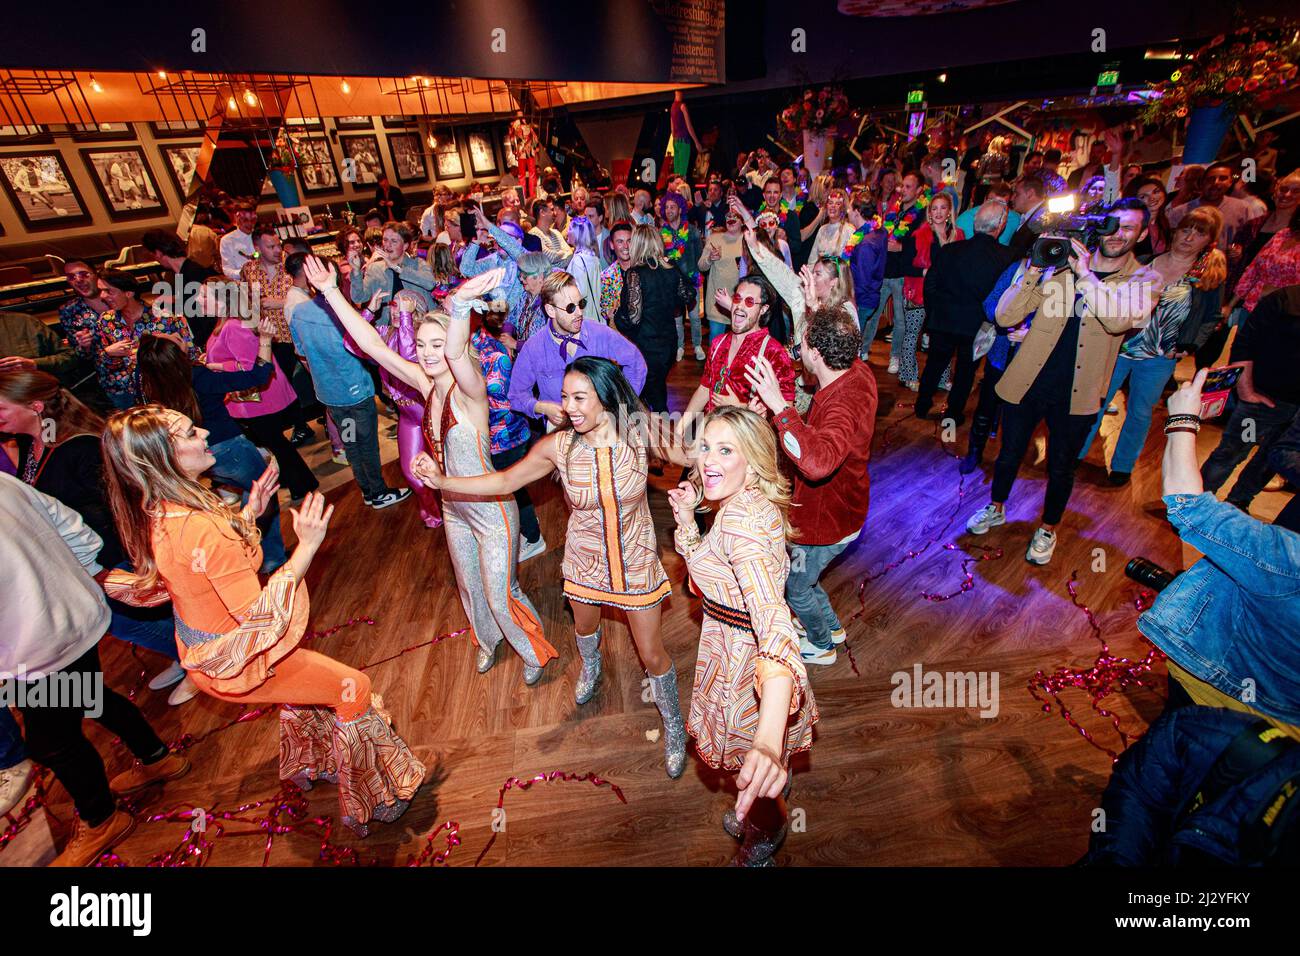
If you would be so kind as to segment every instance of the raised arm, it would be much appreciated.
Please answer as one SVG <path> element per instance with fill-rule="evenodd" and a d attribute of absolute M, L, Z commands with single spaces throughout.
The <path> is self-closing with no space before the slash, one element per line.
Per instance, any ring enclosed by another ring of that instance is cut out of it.
<path fill-rule="evenodd" d="M 775 255 L 756 240 L 756 234 L 753 229 L 747 229 L 745 236 L 745 241 L 754 260 L 762 273 L 771 283 L 778 293 L 790 306 L 795 330 L 802 332 L 806 311 L 806 302 L 801 281 L 798 276 L 782 258 Z"/>
<path fill-rule="evenodd" d="M 470 325 L 470 314 L 475 303 L 481 301 L 482 297 L 500 284 L 505 272 L 502 267 L 481 274 L 463 283 L 451 298 L 451 319 L 444 348 L 444 357 L 463 396 L 473 402 L 483 403 L 486 408 L 487 394 L 480 364 L 469 351 Z"/>
<path fill-rule="evenodd" d="M 531 483 L 549 475 L 557 466 L 557 433 L 551 433 L 535 443 L 524 458 L 506 470 L 468 477 L 446 475 L 429 454 L 422 453 L 412 460 L 412 472 L 429 487 L 456 494 L 483 496 L 502 496 L 509 495 Z"/>
<path fill-rule="evenodd" d="M 430 380 L 418 365 L 401 357 L 386 344 L 375 329 L 358 314 L 341 290 L 337 286 L 338 274 L 324 265 L 319 258 L 309 255 L 304 265 L 309 282 L 323 293 L 346 330 L 358 347 L 388 371 L 406 383 L 426 394 L 431 386 Z"/>

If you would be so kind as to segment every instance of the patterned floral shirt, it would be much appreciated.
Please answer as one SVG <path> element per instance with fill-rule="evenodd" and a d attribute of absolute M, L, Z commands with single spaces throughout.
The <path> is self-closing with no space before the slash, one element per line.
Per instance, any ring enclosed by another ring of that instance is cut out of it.
<path fill-rule="evenodd" d="M 98 327 L 98 340 L 95 344 L 95 361 L 103 389 L 109 396 L 129 396 L 134 404 L 140 400 L 139 386 L 135 371 L 135 356 L 113 357 L 106 354 L 104 348 L 112 343 L 127 340 L 138 343 L 141 335 L 171 333 L 180 334 L 192 363 L 200 360 L 203 352 L 194 344 L 191 330 L 183 317 L 155 315 L 146 305 L 139 320 L 134 323 L 114 310 L 105 311 L 100 317 Z"/>
<path fill-rule="evenodd" d="M 622 295 L 624 279 L 624 272 L 618 263 L 613 263 L 602 271 L 599 278 L 599 308 L 601 316 L 607 324 L 613 325 L 614 316 L 619 307 Z"/>
<path fill-rule="evenodd" d="M 76 335 L 78 331 L 97 331 L 100 315 L 82 298 L 78 296 L 60 308 L 58 321 L 64 335 L 76 352 L 84 358 L 95 358 L 96 346 L 93 342 L 90 348 L 84 349 L 78 345 Z"/>
<path fill-rule="evenodd" d="M 1278 231 L 1263 247 L 1243 273 L 1236 286 L 1235 293 L 1243 298 L 1242 307 L 1251 312 L 1266 291 L 1300 283 L 1300 235 L 1294 234 L 1289 228 Z"/>
<path fill-rule="evenodd" d="M 276 268 L 275 279 L 268 279 L 268 270 L 266 264 L 260 259 L 253 259 L 246 262 L 240 269 L 240 282 L 260 285 L 260 301 L 273 300 L 284 301 L 293 282 L 281 263 Z M 288 322 L 283 307 L 271 308 L 262 306 L 264 313 L 268 315 L 275 326 L 274 341 L 278 343 L 292 343 Z"/>
<path fill-rule="evenodd" d="M 499 454 L 530 440 L 530 431 L 526 418 L 511 409 L 508 396 L 512 367 L 512 362 L 508 352 L 502 344 L 480 328 L 471 335 L 471 344 L 478 353 L 485 381 L 489 407 L 489 429 L 492 454 Z"/>

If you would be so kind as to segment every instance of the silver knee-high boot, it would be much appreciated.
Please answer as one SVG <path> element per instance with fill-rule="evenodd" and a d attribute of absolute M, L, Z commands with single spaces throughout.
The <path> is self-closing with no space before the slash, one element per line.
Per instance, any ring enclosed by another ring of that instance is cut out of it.
<path fill-rule="evenodd" d="M 656 704 L 661 714 L 665 736 L 665 759 L 666 771 L 671 778 L 679 778 L 684 770 L 686 759 L 686 733 L 685 724 L 680 711 L 678 691 L 675 668 L 671 667 L 666 673 L 658 676 L 649 675 Z"/>
<path fill-rule="evenodd" d="M 600 625 L 593 635 L 576 635 L 576 641 L 583 663 L 582 670 L 575 688 L 575 699 L 577 704 L 584 704 L 591 699 L 597 689 L 602 673 L 602 662 L 600 648 L 603 625 Z"/>

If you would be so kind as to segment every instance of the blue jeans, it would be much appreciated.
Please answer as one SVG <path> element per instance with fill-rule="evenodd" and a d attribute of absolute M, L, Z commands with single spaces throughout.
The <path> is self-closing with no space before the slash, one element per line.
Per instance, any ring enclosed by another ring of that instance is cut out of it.
<path fill-rule="evenodd" d="M 27 758 L 27 751 L 19 728 L 16 720 L 8 707 L 0 707 L 0 770 L 4 770 L 14 766 Z"/>
<path fill-rule="evenodd" d="M 847 548 L 851 541 L 829 545 L 793 545 L 791 551 L 791 569 L 786 582 L 786 600 L 804 628 L 809 643 L 823 650 L 832 649 L 831 632 L 843 628 L 819 579 L 829 564 Z"/>
<path fill-rule="evenodd" d="M 211 475 L 233 484 L 244 492 L 243 498 L 246 503 L 251 486 L 265 471 L 267 464 L 255 445 L 244 435 L 240 434 L 209 447 L 217 461 L 209 471 Z M 257 523 L 262 532 L 263 572 L 270 573 L 288 561 L 281 531 L 278 498 L 273 498 Z"/>
<path fill-rule="evenodd" d="M 1159 357 L 1133 359 L 1120 355 L 1117 361 L 1105 399 L 1080 453 L 1080 460 L 1085 459 L 1111 402 L 1126 379 L 1130 380 L 1129 398 L 1125 418 L 1109 467 L 1112 472 L 1130 474 L 1145 445 L 1155 405 L 1159 402 L 1165 385 L 1173 373 L 1177 363 L 1173 358 Z"/>
<path fill-rule="evenodd" d="M 1274 407 L 1239 400 L 1221 436 L 1220 443 L 1201 467 L 1205 491 L 1216 493 L 1241 462 L 1256 452 L 1243 469 L 1225 500 L 1244 509 L 1248 508 L 1253 499 L 1268 483 L 1275 473 L 1268 457 L 1272 444 L 1283 435 L 1300 412 L 1300 405 L 1276 400 Z M 1245 441 L 1247 423 L 1253 426 L 1253 443 Z"/>
<path fill-rule="evenodd" d="M 902 277 L 894 279 L 886 278 L 882 280 L 877 307 L 869 317 L 865 317 L 863 311 L 859 312 L 863 339 L 861 349 L 861 356 L 865 359 L 875 338 L 888 301 L 893 297 L 893 321 L 901 330 L 903 319 L 903 287 L 904 281 Z M 897 357 L 896 345 L 898 337 L 896 334 L 891 345 L 891 358 Z"/>
<path fill-rule="evenodd" d="M 710 344 L 714 341 L 730 331 L 730 326 L 728 323 L 715 320 L 711 318 L 708 320 L 709 334 L 709 340 Z"/>

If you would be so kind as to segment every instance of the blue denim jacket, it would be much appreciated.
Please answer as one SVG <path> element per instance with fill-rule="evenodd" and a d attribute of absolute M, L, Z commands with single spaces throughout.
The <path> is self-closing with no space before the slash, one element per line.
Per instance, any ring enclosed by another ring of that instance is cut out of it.
<path fill-rule="evenodd" d="M 1206 555 L 1173 581 L 1138 620 L 1139 630 L 1183 669 L 1209 685 L 1267 715 L 1287 723 L 1300 723 L 1300 534 L 1255 520 L 1209 494 L 1164 496 L 1169 519 L 1183 540 Z"/>
<path fill-rule="evenodd" d="M 344 333 L 340 323 L 316 298 L 297 304 L 293 309 L 290 322 L 290 330 L 296 350 L 307 360 L 317 399 L 326 406 L 349 407 L 375 395 L 372 378 L 360 360 L 350 353 L 344 343 Z"/>

